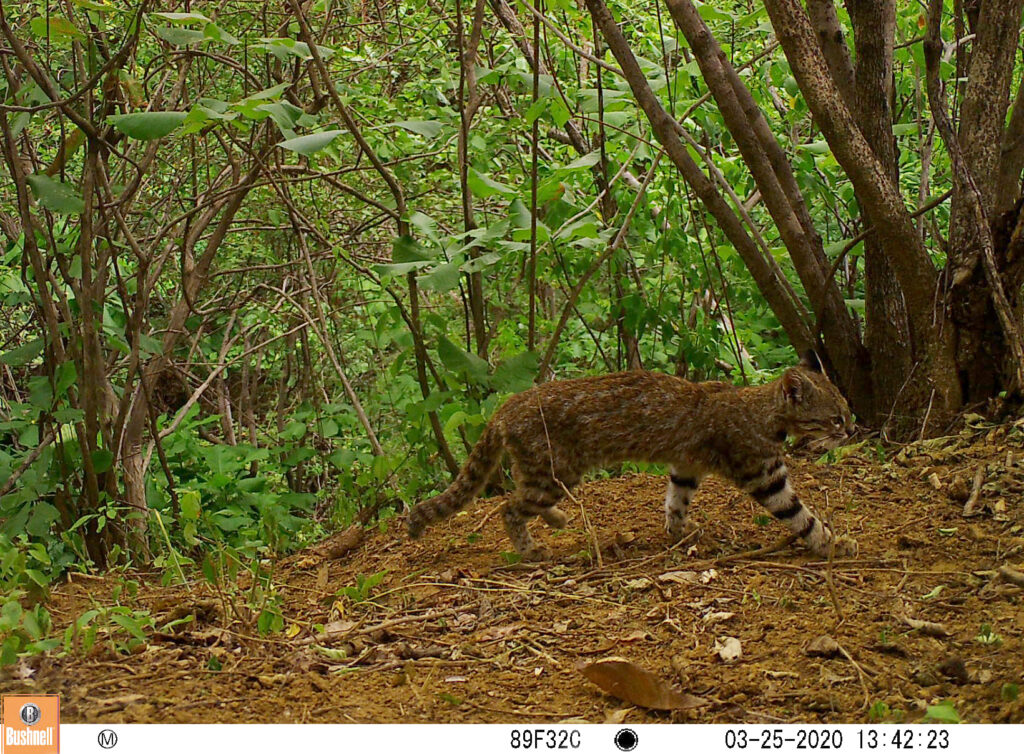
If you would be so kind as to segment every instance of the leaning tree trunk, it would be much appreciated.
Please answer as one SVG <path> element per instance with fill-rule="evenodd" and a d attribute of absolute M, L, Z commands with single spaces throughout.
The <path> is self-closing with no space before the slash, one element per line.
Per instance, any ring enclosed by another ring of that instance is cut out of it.
<path fill-rule="evenodd" d="M 873 149 L 846 103 L 831 73 L 813 27 L 802 5 L 796 0 L 765 0 L 765 5 L 777 36 L 809 108 L 838 162 L 851 181 L 863 211 L 870 217 L 875 235 L 898 284 L 907 312 L 909 358 L 913 366 L 912 374 L 896 396 L 883 396 L 880 401 L 894 404 L 897 397 L 908 418 L 925 420 L 931 431 L 941 429 L 962 405 L 961 388 L 956 376 L 953 332 L 938 311 L 940 278 L 924 246 L 896 183 Z"/>

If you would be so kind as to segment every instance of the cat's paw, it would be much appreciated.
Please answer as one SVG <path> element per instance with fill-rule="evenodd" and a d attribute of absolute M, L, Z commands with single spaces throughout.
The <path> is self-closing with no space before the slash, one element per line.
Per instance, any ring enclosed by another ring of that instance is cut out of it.
<path fill-rule="evenodd" d="M 523 561 L 526 562 L 541 562 L 551 559 L 552 553 L 549 548 L 542 546 L 534 546 L 520 553 Z"/>
<path fill-rule="evenodd" d="M 670 544 L 673 545 L 677 544 L 685 538 L 697 531 L 698 526 L 689 520 L 679 521 L 678 519 L 674 519 L 671 524 L 667 523 L 665 528 Z"/>
<path fill-rule="evenodd" d="M 857 541 L 851 537 L 847 536 L 841 536 L 835 538 L 832 543 L 834 556 L 836 558 L 852 558 L 857 556 L 859 549 Z"/>
<path fill-rule="evenodd" d="M 550 527 L 557 529 L 563 529 L 567 525 L 568 519 L 566 513 L 556 506 L 552 506 L 541 511 L 539 515 Z"/>

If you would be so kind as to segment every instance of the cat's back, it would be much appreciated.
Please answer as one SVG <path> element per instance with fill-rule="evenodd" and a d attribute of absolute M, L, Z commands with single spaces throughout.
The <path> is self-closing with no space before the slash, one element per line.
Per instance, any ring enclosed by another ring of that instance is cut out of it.
<path fill-rule="evenodd" d="M 618 417 L 635 419 L 650 412 L 659 413 L 684 405 L 694 408 L 710 395 L 734 388 L 725 382 L 690 382 L 676 376 L 643 370 L 634 370 L 609 374 L 543 383 L 509 398 L 495 417 L 507 421 L 523 415 L 543 411 L 551 420 L 598 415 L 610 418 Z"/>

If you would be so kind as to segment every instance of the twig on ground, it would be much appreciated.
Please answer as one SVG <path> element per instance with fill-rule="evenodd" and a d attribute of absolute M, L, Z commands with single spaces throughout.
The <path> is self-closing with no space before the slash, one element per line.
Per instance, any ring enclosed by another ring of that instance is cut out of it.
<path fill-rule="evenodd" d="M 918 630 L 927 635 L 937 638 L 944 638 L 950 635 L 949 631 L 944 624 L 940 623 L 911 618 L 902 614 L 896 616 L 907 625 L 914 629 Z"/>
<path fill-rule="evenodd" d="M 862 709 L 866 709 L 869 705 L 870 701 L 870 690 L 867 683 L 867 677 L 866 672 L 847 650 L 840 644 L 836 641 L 836 645 L 843 656 L 853 665 L 857 672 L 864 694 L 864 700 Z"/>
<path fill-rule="evenodd" d="M 332 635 L 308 636 L 295 644 L 308 645 L 315 643 L 323 644 L 362 635 L 370 634 L 375 632 L 389 629 L 395 626 L 426 621 L 447 616 L 456 613 L 455 608 L 443 611 L 433 611 L 421 615 L 405 616 L 388 620 L 368 626 L 354 626 L 348 630 Z"/>
<path fill-rule="evenodd" d="M 739 560 L 743 560 L 777 552 L 786 548 L 793 544 L 799 537 L 793 533 L 777 540 L 773 544 L 752 550 L 719 557 L 719 558 L 701 563 L 690 564 L 690 568 L 699 567 L 705 567 L 705 565 L 718 565 Z"/>
<path fill-rule="evenodd" d="M 826 582 L 831 600 L 839 618 L 837 626 L 845 621 L 845 616 L 835 585 L 833 575 L 834 549 L 834 539 L 829 548 L 829 552 L 828 563 L 826 571 Z"/>
<path fill-rule="evenodd" d="M 479 533 L 492 517 L 496 513 L 500 510 L 504 503 L 502 503 L 492 507 L 492 508 L 483 516 L 472 530 L 472 533 Z"/>
<path fill-rule="evenodd" d="M 984 463 L 981 463 L 976 472 L 972 484 L 972 489 L 963 509 L 962 514 L 963 517 L 970 517 L 978 514 L 974 509 L 979 498 L 984 479 L 986 468 Z"/>

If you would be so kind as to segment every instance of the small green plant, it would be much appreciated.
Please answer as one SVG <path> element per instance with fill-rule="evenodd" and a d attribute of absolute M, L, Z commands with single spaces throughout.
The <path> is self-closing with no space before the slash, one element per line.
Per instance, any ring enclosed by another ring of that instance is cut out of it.
<path fill-rule="evenodd" d="M 956 724 L 961 722 L 960 716 L 955 708 L 952 700 L 943 700 L 937 704 L 928 706 L 923 720 L 931 722 L 950 723 Z"/>
<path fill-rule="evenodd" d="M 51 626 L 49 613 L 39 600 L 47 594 L 49 585 L 58 567 L 45 546 L 39 542 L 30 542 L 27 536 L 21 535 L 11 538 L 0 532 L 0 666 L 15 664 L 20 656 L 39 654 L 59 646 L 59 640 L 48 638 Z M 32 604 L 29 608 L 23 607 L 23 603 Z"/>
<path fill-rule="evenodd" d="M 1003 701 L 1011 702 L 1016 701 L 1019 695 L 1019 686 L 1015 683 L 1006 683 L 1001 687 L 1000 696 Z"/>
<path fill-rule="evenodd" d="M 879 722 L 888 718 L 891 714 L 891 709 L 887 703 L 883 701 L 876 701 L 870 708 L 868 712 L 869 719 L 873 722 Z"/>
<path fill-rule="evenodd" d="M 59 640 L 46 638 L 50 631 L 50 615 L 40 603 L 28 609 L 24 609 L 15 597 L 6 602 L 0 610 L 0 666 L 15 664 L 19 656 L 25 654 L 39 654 L 59 646 Z"/>
<path fill-rule="evenodd" d="M 517 553 L 510 551 L 502 551 L 500 554 L 501 558 L 505 561 L 505 563 L 510 565 L 518 563 L 522 561 L 522 556 Z"/>
<path fill-rule="evenodd" d="M 257 629 L 261 635 L 266 635 L 284 630 L 284 619 L 281 607 L 281 599 L 279 595 L 274 594 L 268 596 L 264 601 L 257 617 Z"/>
<path fill-rule="evenodd" d="M 755 524 L 762 527 L 767 526 L 772 522 L 772 518 L 770 516 L 763 514 L 759 514 L 754 516 L 753 520 Z"/>
<path fill-rule="evenodd" d="M 839 455 L 837 454 L 835 449 L 830 449 L 817 459 L 816 459 L 815 463 L 819 465 L 828 465 L 836 463 L 839 459 Z"/>
<path fill-rule="evenodd" d="M 361 574 L 357 574 L 355 586 L 345 586 L 338 590 L 337 596 L 347 598 L 356 604 L 368 601 L 373 591 L 383 580 L 388 572 L 384 570 L 368 576 Z"/>
<path fill-rule="evenodd" d="M 470 532 L 466 538 L 468 543 L 473 544 L 481 540 L 483 535 L 478 532 Z"/>
<path fill-rule="evenodd" d="M 1000 634 L 996 633 L 990 625 L 986 623 L 982 623 L 980 628 L 979 633 L 975 638 L 979 643 L 987 645 L 996 646 L 1000 645 L 1003 640 Z"/>
<path fill-rule="evenodd" d="M 64 652 L 89 653 L 98 641 L 105 641 L 112 651 L 119 654 L 129 654 L 148 643 L 148 633 L 154 629 L 154 620 L 147 610 L 136 610 L 120 605 L 95 608 L 83 612 L 65 631 L 63 645 Z"/>
<path fill-rule="evenodd" d="M 880 463 L 885 463 L 887 460 L 887 452 L 883 443 L 879 440 L 875 440 L 872 446 L 871 446 L 874 452 L 875 460 Z"/>

